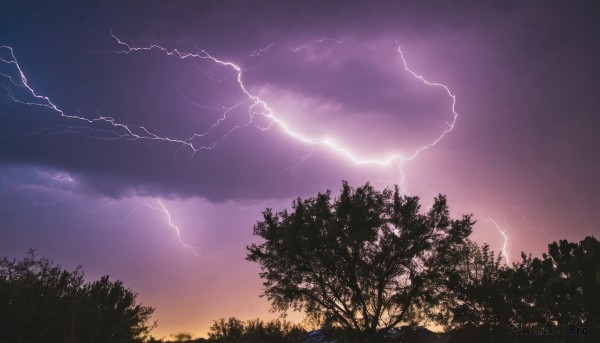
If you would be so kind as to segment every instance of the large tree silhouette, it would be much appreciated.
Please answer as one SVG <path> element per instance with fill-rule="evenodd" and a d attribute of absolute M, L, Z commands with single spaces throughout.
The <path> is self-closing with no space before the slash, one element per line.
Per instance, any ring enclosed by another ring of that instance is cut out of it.
<path fill-rule="evenodd" d="M 457 220 L 450 219 L 445 196 L 439 195 L 427 213 L 420 213 L 419 197 L 400 196 L 398 188 L 378 191 L 368 184 L 353 190 L 345 181 L 340 196 L 332 200 L 330 190 L 308 199 L 299 198 L 293 201 L 291 211 L 274 212 L 271 208 L 263 212 L 264 220 L 254 225 L 254 233 L 265 241 L 248 246 L 247 260 L 259 262 L 265 288 L 264 293 L 276 310 L 303 309 L 309 316 L 322 318 L 327 322 L 352 331 L 354 336 L 364 341 L 371 341 L 399 323 L 417 322 L 432 314 L 439 314 L 440 303 L 446 296 L 446 281 L 455 269 L 459 252 L 474 223 L 468 214 Z"/>

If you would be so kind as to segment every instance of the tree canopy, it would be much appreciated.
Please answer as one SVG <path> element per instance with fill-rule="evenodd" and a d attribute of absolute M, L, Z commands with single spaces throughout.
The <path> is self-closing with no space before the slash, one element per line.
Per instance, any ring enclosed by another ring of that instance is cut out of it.
<path fill-rule="evenodd" d="M 445 302 L 447 331 L 455 333 L 456 341 L 467 342 L 476 342 L 496 336 L 500 340 L 507 340 L 507 326 L 523 327 L 528 325 L 547 326 L 567 325 L 595 331 L 600 330 L 600 257 L 600 242 L 593 237 L 587 237 L 578 243 L 574 243 L 562 240 L 548 244 L 548 252 L 538 259 L 522 253 L 521 260 L 510 265 L 500 265 L 500 256 L 495 257 L 487 245 L 479 246 L 471 242 L 460 252 L 459 265 L 454 276 L 448 279 L 448 298 Z M 544 341 L 553 341 L 546 337 Z"/>
<path fill-rule="evenodd" d="M 543 254 L 541 258 L 533 258 L 522 253 L 522 260 L 513 266 L 513 272 L 510 276 L 507 292 L 511 291 L 516 321 L 528 323 L 565 323 L 600 328 L 600 242 L 593 237 L 588 237 L 578 243 L 562 240 L 548 244 L 548 253 Z"/>
<path fill-rule="evenodd" d="M 254 234 L 262 238 L 264 242 L 251 244 L 248 248 L 247 260 L 259 262 L 265 288 L 264 293 L 276 310 L 305 310 L 307 315 L 321 319 L 326 324 L 337 325 L 352 331 L 361 340 L 371 341 L 399 323 L 417 323 L 427 315 L 436 312 L 446 293 L 444 281 L 453 273 L 459 254 L 474 223 L 470 214 L 457 219 L 450 218 L 446 197 L 442 195 L 436 197 L 430 209 L 422 214 L 418 197 L 401 196 L 398 187 L 377 191 L 369 183 L 355 189 L 344 182 L 339 197 L 332 198 L 331 190 L 308 199 L 299 198 L 293 201 L 291 211 L 285 210 L 277 212 L 267 208 L 263 213 L 263 220 L 254 225 Z"/>
<path fill-rule="evenodd" d="M 84 343 L 125 342 L 142 342 L 151 327 L 148 323 L 154 309 L 137 303 L 135 294 L 120 281 L 111 281 L 107 275 L 93 282 L 86 282 L 81 266 L 70 272 L 46 258 L 39 258 L 31 251 L 23 260 L 11 260 L 5 257 L 0 259 L 0 342 L 12 343 L 25 342 L 80 342 Z"/>

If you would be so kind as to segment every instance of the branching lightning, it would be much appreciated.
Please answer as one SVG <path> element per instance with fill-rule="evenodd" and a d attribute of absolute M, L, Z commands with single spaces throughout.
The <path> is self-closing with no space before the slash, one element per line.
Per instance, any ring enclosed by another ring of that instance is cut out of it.
<path fill-rule="evenodd" d="M 49 174 L 45 172 L 38 172 L 38 176 L 44 181 L 48 181 L 50 184 L 42 183 L 37 184 L 33 183 L 19 184 L 17 187 L 31 191 L 31 201 L 20 205 L 5 207 L 0 207 L 0 211 L 19 211 L 24 209 L 48 207 L 56 205 L 67 201 L 76 197 L 71 191 L 64 188 L 55 187 L 55 183 L 72 183 L 76 180 L 65 174 Z M 58 194 L 62 196 L 54 200 L 42 201 L 38 200 L 34 194 L 35 192 L 40 193 L 45 193 L 41 195 L 54 194 Z M 8 185 L 12 183 L 7 177 L 0 175 L 0 179 L 4 181 L 8 181 Z"/>
<path fill-rule="evenodd" d="M 110 35 L 120 49 L 111 52 L 118 54 L 127 54 L 152 50 L 160 51 L 169 56 L 179 59 L 200 59 L 210 61 L 216 65 L 231 69 L 233 78 L 245 98 L 236 104 L 231 105 L 205 106 L 194 103 L 186 98 L 187 102 L 198 107 L 221 111 L 221 115 L 207 130 L 194 134 L 187 138 L 176 138 L 154 133 L 158 131 L 139 125 L 123 124 L 112 116 L 98 115 L 89 117 L 81 114 L 68 114 L 60 108 L 47 96 L 39 94 L 30 84 L 11 46 L 0 45 L 0 62 L 14 66 L 17 75 L 0 73 L 0 77 L 8 81 L 8 85 L 2 85 L 5 92 L 0 97 L 22 105 L 44 107 L 66 119 L 82 121 L 90 125 L 103 123 L 109 125 L 112 129 L 96 129 L 89 126 L 63 126 L 60 134 L 70 132 L 78 133 L 87 137 L 109 139 L 150 140 L 178 144 L 182 147 L 188 147 L 195 153 L 202 150 L 211 150 L 236 131 L 242 128 L 253 126 L 264 132 L 276 126 L 294 141 L 314 147 L 322 146 L 353 164 L 358 165 L 395 166 L 401 174 L 401 187 L 405 189 L 405 178 L 401 166 L 403 162 L 415 159 L 419 154 L 440 142 L 454 127 L 458 117 L 456 110 L 456 97 L 446 84 L 429 81 L 421 75 L 410 69 L 400 45 L 396 42 L 397 50 L 405 71 L 428 86 L 440 88 L 451 98 L 452 119 L 444 122 L 445 126 L 440 134 L 432 141 L 407 155 L 396 153 L 380 158 L 375 156 L 361 155 L 328 137 L 313 137 L 304 133 L 282 120 L 267 103 L 256 95 L 250 92 L 244 81 L 242 66 L 233 62 L 222 60 L 202 49 L 197 52 L 187 52 L 176 49 L 169 49 L 160 45 L 137 46 L 125 42 L 112 33 Z M 246 122 L 232 127 L 217 140 L 207 145 L 196 144 L 197 139 L 209 135 L 220 125 L 227 120 L 228 113 L 247 104 L 249 117 Z M 171 214 L 161 201 L 154 205 L 145 200 L 138 204 L 162 213 L 166 216 L 168 224 L 175 232 L 180 243 L 197 255 L 196 248 L 187 244 L 182 240 L 180 228 L 172 222 Z M 341 45 L 345 39 L 338 40 L 329 38 L 323 38 L 293 47 L 288 47 L 289 51 L 296 52 L 314 45 L 330 41 Z M 16 95 L 11 87 L 18 87 L 31 96 L 31 100 L 24 100 Z M 276 45 L 271 43 L 265 47 L 253 51 L 250 56 L 255 57 L 265 53 Z M 56 175 L 52 179 L 63 182 L 72 182 L 72 178 Z M 43 130 L 33 134 L 39 135 L 58 134 L 50 130 Z M 312 155 L 314 148 L 310 153 L 300 156 L 298 165 Z M 261 124 L 256 120 L 259 115 L 267 119 L 267 124 Z M 206 76 L 218 82 L 223 81 L 228 78 L 218 80 L 205 72 Z M 506 235 L 498 228 L 505 238 L 506 248 Z"/>
<path fill-rule="evenodd" d="M 177 238 L 180 243 L 184 248 L 189 250 L 198 257 L 200 256 L 197 251 L 199 249 L 195 247 L 188 244 L 182 239 L 181 234 L 181 229 L 175 224 L 174 224 L 170 213 L 161 200 L 158 200 L 157 202 L 159 206 L 158 207 L 154 206 L 147 201 L 144 201 L 144 206 L 149 208 L 163 213 L 166 217 L 168 225 L 175 231 Z"/>
<path fill-rule="evenodd" d="M 548 232 L 540 225 L 535 223 L 530 219 L 528 214 L 524 206 L 517 204 L 513 204 L 509 203 L 506 199 L 499 195 L 497 196 L 503 201 L 507 208 L 516 212 L 526 224 L 543 234 L 548 234 Z"/>
<path fill-rule="evenodd" d="M 251 52 L 249 56 L 252 57 L 257 57 L 266 52 L 276 44 L 272 43 L 263 48 L 256 49 Z"/>
<path fill-rule="evenodd" d="M 297 52 L 301 50 L 309 48 L 312 45 L 322 43 L 328 41 L 330 41 L 338 44 L 342 44 L 345 40 L 346 39 L 336 39 L 325 37 L 322 38 L 313 40 L 312 40 L 306 43 L 301 44 L 294 47 L 288 47 L 289 51 Z"/>
<path fill-rule="evenodd" d="M 134 198 L 135 206 L 122 218 L 120 220 L 104 222 L 104 224 L 122 224 L 126 222 L 137 212 L 144 208 L 147 208 L 160 213 L 165 217 L 167 225 L 174 231 L 178 241 L 185 249 L 190 251 L 197 257 L 201 256 L 198 252 L 198 248 L 188 244 L 182 239 L 182 231 L 178 225 L 174 223 L 170 212 L 161 200 L 156 200 L 154 205 L 154 203 L 145 198 Z M 109 205 L 115 204 L 117 202 L 112 201 L 107 204 L 102 204 L 87 212 L 91 213 Z M 124 202 L 122 200 L 118 202 Z"/>
<path fill-rule="evenodd" d="M 35 98 L 35 102 L 21 100 L 17 98 L 9 87 L 3 86 L 6 92 L 5 97 L 17 103 L 27 105 L 47 107 L 65 118 L 85 121 L 91 124 L 97 122 L 104 122 L 124 131 L 122 135 L 114 138 L 143 139 L 156 140 L 179 144 L 191 148 L 195 154 L 200 150 L 208 150 L 212 149 L 238 129 L 252 125 L 265 132 L 276 125 L 291 138 L 308 145 L 322 145 L 353 163 L 358 165 L 369 164 L 385 166 L 402 161 L 412 160 L 423 151 L 435 145 L 444 138 L 446 134 L 453 130 L 458 116 L 456 109 L 456 97 L 445 84 L 429 81 L 409 68 L 403 52 L 397 42 L 397 51 L 402 61 L 405 71 L 417 79 L 430 86 L 442 88 L 452 100 L 452 119 L 446 122 L 441 134 L 431 142 L 415 150 L 412 154 L 404 155 L 397 153 L 380 158 L 369 156 L 361 156 L 344 146 L 327 137 L 312 137 L 301 132 L 282 120 L 266 102 L 249 91 L 243 80 L 243 70 L 238 64 L 215 57 L 205 50 L 197 52 L 184 52 L 177 49 L 169 49 L 157 44 L 140 47 L 126 43 L 111 32 L 111 36 L 122 49 L 113 52 L 119 54 L 128 54 L 141 51 L 158 50 L 179 59 L 191 59 L 195 58 L 209 60 L 218 65 L 231 68 L 236 75 L 236 83 L 247 98 L 232 106 L 221 106 L 212 108 L 223 110 L 221 117 L 207 130 L 201 133 L 196 133 L 187 139 L 182 139 L 159 135 L 142 126 L 133 126 L 120 123 L 112 116 L 100 116 L 90 119 L 84 116 L 67 114 L 51 101 L 49 97 L 37 94 L 30 85 L 10 46 L 0 46 L 0 48 L 9 51 L 10 59 L 0 58 L 2 62 L 14 65 L 18 73 L 19 80 L 15 81 L 10 75 L 1 74 L 9 80 L 12 85 L 24 88 Z M 232 128 L 219 139 L 211 144 L 203 146 L 195 146 L 194 140 L 209 134 L 226 119 L 229 112 L 240 107 L 246 103 L 250 103 L 249 110 L 249 120 L 245 123 Z M 296 52 L 311 45 L 331 41 L 341 45 L 344 40 L 334 40 L 327 37 L 287 49 Z M 262 126 L 257 123 L 255 118 L 260 115 L 268 119 L 270 125 Z M 261 53 L 267 51 L 273 44 L 257 51 Z"/>
<path fill-rule="evenodd" d="M 417 79 L 430 86 L 440 87 L 452 98 L 452 104 L 451 108 L 453 115 L 451 122 L 445 122 L 446 126 L 440 135 L 432 142 L 419 148 L 412 154 L 406 157 L 399 154 L 393 154 L 381 159 L 359 156 L 349 149 L 335 142 L 329 138 L 314 138 L 301 133 L 276 116 L 274 112 L 267 103 L 249 92 L 243 82 L 242 69 L 237 65 L 231 62 L 224 62 L 213 57 L 205 51 L 201 52 L 205 56 L 211 59 L 216 63 L 231 67 L 237 72 L 237 81 L 241 89 L 253 103 L 251 107 L 252 118 L 256 114 L 253 110 L 255 107 L 264 108 L 266 112 L 260 113 L 271 120 L 281 128 L 286 134 L 295 139 L 306 144 L 315 145 L 325 145 L 335 152 L 345 157 L 355 164 L 373 164 L 383 166 L 388 165 L 396 161 L 406 161 L 413 160 L 421 152 L 435 145 L 444 138 L 446 134 L 453 130 L 458 116 L 456 109 L 456 97 L 450 90 L 448 86 L 437 82 L 431 82 L 426 79 L 409 68 L 407 62 L 399 44 L 396 42 L 397 46 L 397 50 L 402 60 L 404 69 Z M 168 54 L 177 56 L 183 59 L 189 57 L 200 57 L 201 55 L 187 53 L 183 54 L 176 49 L 171 51 L 159 46 L 152 46 L 144 48 L 136 48 L 128 45 L 115 37 L 120 44 L 125 44 L 129 52 L 137 50 L 148 50 L 153 48 L 157 48 L 164 51 Z M 323 38 L 289 49 L 295 52 L 308 47 L 311 44 L 325 42 L 328 38 Z M 343 40 L 332 40 L 339 44 L 343 43 Z"/>
<path fill-rule="evenodd" d="M 50 178 L 56 181 L 63 182 L 74 182 L 74 179 L 68 176 L 60 175 L 62 174 L 58 174 Z"/>
<path fill-rule="evenodd" d="M 152 133 L 146 128 L 142 126 L 138 126 L 134 128 L 128 125 L 120 123 L 112 117 L 108 116 L 101 116 L 91 119 L 82 116 L 66 114 L 65 112 L 52 102 L 48 96 L 40 95 L 30 85 L 15 55 L 12 46 L 1 45 L 0 50 L 7 50 L 10 55 L 10 59 L 6 59 L 0 55 L 0 61 L 9 64 L 14 65 L 18 73 L 19 80 L 15 81 L 10 75 L 0 73 L 3 77 L 8 78 L 12 85 L 25 89 L 35 98 L 36 102 L 27 101 L 17 98 L 11 88 L 5 85 L 2 85 L 5 91 L 4 97 L 12 101 L 23 105 L 45 107 L 57 113 L 62 117 L 69 119 L 84 121 L 91 124 L 102 122 L 109 124 L 114 127 L 126 131 L 123 135 L 117 138 L 142 139 L 158 140 L 187 145 L 193 149 L 192 144 L 183 140 L 169 138 L 160 136 Z M 141 133 L 136 133 L 137 129 Z"/>

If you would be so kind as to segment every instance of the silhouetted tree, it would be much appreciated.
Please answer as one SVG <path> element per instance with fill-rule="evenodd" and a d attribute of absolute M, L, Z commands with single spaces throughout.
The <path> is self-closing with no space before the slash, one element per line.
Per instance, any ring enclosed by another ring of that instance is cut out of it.
<path fill-rule="evenodd" d="M 358 339 L 370 341 L 402 322 L 416 322 L 435 312 L 444 298 L 444 282 L 454 270 L 458 262 L 458 254 L 474 224 L 469 214 L 457 220 L 450 219 L 445 196 L 438 195 L 428 213 L 420 213 L 419 197 L 400 196 L 398 187 L 378 192 L 368 183 L 354 190 L 344 181 L 340 196 L 332 200 L 330 191 L 305 200 L 299 198 L 292 202 L 292 211 L 273 212 L 270 208 L 263 212 L 264 220 L 254 225 L 254 234 L 263 238 L 265 242 L 249 246 L 248 260 L 258 262 L 261 266 L 265 289 L 264 293 L 277 310 L 304 309 L 309 316 L 320 316 L 327 321 L 351 330 Z"/>
<path fill-rule="evenodd" d="M 445 280 L 447 289 L 446 296 L 441 312 L 445 314 L 439 318 L 438 322 L 444 323 L 446 331 L 453 332 L 455 337 L 460 338 L 456 341 L 475 342 L 491 339 L 494 335 L 506 339 L 507 333 L 507 326 L 512 315 L 508 291 L 510 275 L 512 271 L 509 267 L 501 265 L 502 255 L 495 256 L 487 244 L 480 246 L 470 240 L 459 252 L 459 263 L 453 274 Z"/>
<path fill-rule="evenodd" d="M 219 340 L 233 340 L 240 339 L 244 331 L 244 325 L 242 321 L 234 317 L 231 317 L 227 320 L 221 318 L 218 320 L 213 322 L 213 324 L 210 328 L 209 338 Z"/>
<path fill-rule="evenodd" d="M 136 304 L 136 295 L 130 290 L 124 287 L 121 281 L 110 281 L 107 275 L 98 280 L 90 283 L 84 282 L 81 266 L 71 272 L 63 269 L 46 258 L 37 258 L 32 250 L 22 261 L 10 260 L 5 257 L 0 260 L 0 342 L 141 342 L 151 328 L 147 323 L 154 309 Z"/>
<path fill-rule="evenodd" d="M 600 243 L 594 237 L 587 237 L 578 243 L 571 243 L 565 240 L 549 244 L 548 253 L 543 254 L 541 258 L 532 258 L 531 255 L 521 254 L 521 261 L 509 266 L 500 266 L 500 257 L 496 258 L 486 245 L 480 247 L 471 243 L 461 252 L 461 263 L 454 276 L 448 279 L 449 297 L 445 306 L 449 313 L 447 325 L 457 342 L 478 342 L 484 340 L 491 341 L 494 336 L 497 342 L 514 341 L 532 337 L 509 337 L 507 329 L 509 325 L 574 325 L 594 332 L 600 329 Z M 539 336 L 540 341 L 548 342 L 561 341 Z"/>
<path fill-rule="evenodd" d="M 511 280 L 511 287 L 514 295 L 513 304 L 515 311 L 514 322 L 527 323 L 552 323 L 569 324 L 594 327 L 600 327 L 600 242 L 593 237 L 587 237 L 578 243 L 571 243 L 565 240 L 548 244 L 548 254 L 543 254 L 541 258 L 532 258 L 522 253 L 522 261 L 514 266 L 514 274 Z"/>

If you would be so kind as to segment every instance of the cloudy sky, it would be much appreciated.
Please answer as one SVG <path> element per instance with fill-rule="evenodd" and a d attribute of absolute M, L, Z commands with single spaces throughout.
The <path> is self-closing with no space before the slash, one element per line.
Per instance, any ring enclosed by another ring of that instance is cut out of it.
<path fill-rule="evenodd" d="M 368 181 L 380 188 L 399 184 L 405 193 L 420 196 L 425 209 L 437 193 L 447 194 L 453 216 L 472 212 L 478 221 L 471 238 L 506 254 L 508 262 L 517 260 L 521 250 L 539 255 L 553 239 L 579 240 L 598 232 L 597 215 L 600 170 L 599 59 L 600 6 L 595 1 L 457 1 L 345 2 L 289 1 L 235 2 L 231 1 L 113 2 L 91 5 L 63 1 L 48 3 L 2 0 L 0 9 L 0 255 L 21 257 L 30 247 L 70 269 L 81 263 L 91 279 L 107 273 L 137 291 L 142 302 L 156 307 L 157 337 L 185 330 L 203 336 L 214 319 L 233 315 L 242 319 L 274 317 L 266 300 L 258 297 L 262 288 L 257 266 L 244 260 L 246 246 L 255 240 L 251 230 L 265 208 L 284 209 L 297 196 L 309 197 L 327 189 L 338 190 L 343 179 L 356 186 Z"/>

